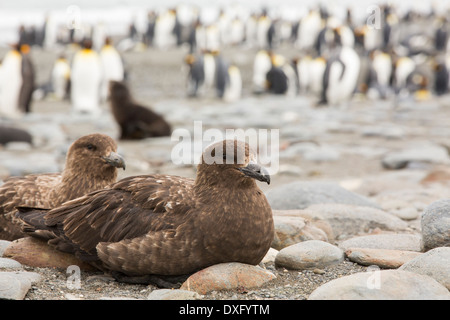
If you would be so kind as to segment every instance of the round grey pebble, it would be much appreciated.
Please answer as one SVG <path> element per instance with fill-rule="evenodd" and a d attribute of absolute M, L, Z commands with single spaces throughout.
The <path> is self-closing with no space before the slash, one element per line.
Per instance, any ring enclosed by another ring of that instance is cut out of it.
<path fill-rule="evenodd" d="M 318 240 L 309 240 L 289 246 L 280 250 L 275 259 L 275 265 L 278 267 L 284 267 L 288 269 L 298 270 L 309 269 L 320 269 L 331 265 L 341 263 L 344 259 L 344 252 L 339 248 L 329 243 Z"/>

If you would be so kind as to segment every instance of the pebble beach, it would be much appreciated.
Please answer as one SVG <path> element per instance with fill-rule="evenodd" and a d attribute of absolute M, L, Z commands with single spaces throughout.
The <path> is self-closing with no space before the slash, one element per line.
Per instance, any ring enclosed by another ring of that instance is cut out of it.
<path fill-rule="evenodd" d="M 257 266 L 248 267 L 235 263 L 213 266 L 194 275 L 177 289 L 165 290 L 150 286 L 119 283 L 109 276 L 92 270 L 81 270 L 79 287 L 69 286 L 67 269 L 26 265 L 26 255 L 11 249 L 13 243 L 0 240 L 0 298 L 20 300 L 318 300 L 332 299 L 369 300 L 385 299 L 434 300 L 450 300 L 450 166 L 450 126 L 450 95 L 417 100 L 413 97 L 378 99 L 357 95 L 343 105 L 316 107 L 316 97 L 307 95 L 285 96 L 252 93 L 251 86 L 253 60 L 258 50 L 250 48 L 240 50 L 226 49 L 221 53 L 240 68 L 243 84 L 242 98 L 233 102 L 226 102 L 213 97 L 189 98 L 186 94 L 187 69 L 183 62 L 188 48 L 178 47 L 167 51 L 151 48 L 121 53 L 127 70 L 129 87 L 135 100 L 161 114 L 175 129 L 183 129 L 193 133 L 195 121 L 201 121 L 203 129 L 256 129 L 279 130 L 278 170 L 271 176 L 271 185 L 259 184 L 272 206 L 276 234 L 272 247 L 263 261 Z M 107 101 L 102 104 L 102 113 L 97 116 L 72 114 L 70 101 L 36 96 L 32 104 L 32 112 L 18 119 L 1 119 L 0 123 L 28 130 L 33 135 L 33 144 L 11 143 L 0 147 L 0 182 L 12 175 L 61 171 L 67 149 L 72 141 L 83 135 L 98 132 L 117 138 L 120 130 L 113 118 Z M 119 172 L 119 179 L 134 175 L 160 173 L 195 178 L 195 164 L 174 164 L 171 153 L 178 140 L 165 137 L 131 141 L 118 141 L 118 152 L 126 159 L 127 169 Z M 47 82 L 57 53 L 37 48 L 31 54 L 36 66 L 37 83 Z M 289 57 L 296 56 L 291 46 L 281 46 L 277 51 Z"/>

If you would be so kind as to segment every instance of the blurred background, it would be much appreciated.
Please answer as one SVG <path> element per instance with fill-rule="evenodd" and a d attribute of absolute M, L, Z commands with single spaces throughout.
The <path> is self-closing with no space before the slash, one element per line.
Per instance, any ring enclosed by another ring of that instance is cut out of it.
<path fill-rule="evenodd" d="M 0 180 L 12 175 L 61 170 L 68 145 L 79 136 L 93 132 L 103 132 L 120 140 L 121 123 L 115 118 L 109 89 L 109 80 L 120 81 L 128 88 L 133 100 L 164 118 L 173 130 L 180 128 L 193 132 L 193 121 L 202 121 L 204 128 L 280 129 L 280 166 L 275 185 L 295 179 L 333 179 L 349 181 L 353 178 L 422 163 L 420 156 L 395 164 L 386 164 L 385 156 L 392 152 L 411 147 L 447 147 L 448 143 L 448 87 L 450 60 L 448 42 L 450 2 L 444 1 L 250 1 L 246 2 L 216 1 L 139 0 L 39 1 L 14 0 L 0 2 L 0 130 Z M 143 134 L 138 138 L 119 141 L 119 151 L 127 159 L 127 169 L 121 176 L 154 172 L 195 176 L 195 166 L 175 166 L 171 160 L 171 151 L 175 143 L 169 136 L 158 137 Z M 447 157 L 425 158 L 426 165 L 447 163 Z"/>

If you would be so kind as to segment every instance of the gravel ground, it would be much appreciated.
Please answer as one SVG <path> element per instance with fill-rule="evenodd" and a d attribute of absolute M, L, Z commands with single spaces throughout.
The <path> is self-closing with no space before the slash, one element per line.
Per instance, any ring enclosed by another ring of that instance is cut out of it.
<path fill-rule="evenodd" d="M 130 52 L 123 55 L 128 68 L 132 92 L 138 101 L 142 101 L 149 105 L 182 100 L 188 104 L 195 104 L 197 108 L 209 103 L 206 101 L 186 99 L 184 90 L 185 80 L 185 71 L 182 65 L 185 50 L 182 48 L 167 52 L 151 50 L 142 53 Z M 259 288 L 240 288 L 235 290 L 212 292 L 201 298 L 208 300 L 305 300 L 313 290 L 325 283 L 337 278 L 366 270 L 367 268 L 348 261 L 320 270 L 294 271 L 274 267 L 272 262 L 263 266 L 276 275 L 276 279 Z M 67 282 L 68 276 L 64 270 L 24 267 L 26 271 L 35 271 L 42 275 L 43 280 L 32 286 L 25 298 L 27 300 L 65 300 L 132 299 L 146 299 L 150 292 L 157 288 L 152 286 L 123 284 L 117 282 L 101 273 L 89 272 L 81 272 L 81 289 L 69 289 Z M 344 157 L 332 163 L 318 163 L 308 162 L 302 163 L 302 169 L 309 180 L 339 177 L 341 179 L 356 177 L 371 173 L 375 174 L 383 170 L 375 157 L 370 161 L 360 156 Z M 244 85 L 243 97 L 248 97 L 252 94 L 249 91 L 252 72 L 252 64 L 256 50 L 238 51 L 224 51 L 223 53 L 241 69 Z M 55 52 L 35 52 L 33 56 L 37 64 L 38 82 L 42 83 L 48 80 L 52 63 L 56 56 Z M 365 140 L 365 146 L 369 149 L 378 147 L 382 142 L 384 146 L 402 145 L 405 141 L 395 139 L 389 140 L 373 137 Z M 56 109 L 55 101 L 40 101 L 34 104 L 34 112 L 46 113 Z M 327 143 L 350 143 L 355 138 L 351 133 L 340 132 Z M 297 180 L 298 176 L 285 174 L 278 177 L 270 187 Z M 296 53 L 279 49 L 279 53 L 284 54 L 288 57 L 293 57 Z M 179 175 L 188 176 L 193 174 L 193 169 L 187 168 Z M 127 170 L 125 174 L 129 175 L 138 173 Z M 69 108 L 69 104 L 63 104 L 60 108 Z"/>
<path fill-rule="evenodd" d="M 240 288 L 233 290 L 214 291 L 203 296 L 202 299 L 209 300 L 305 300 L 313 290 L 325 283 L 337 278 L 359 272 L 363 272 L 368 268 L 346 260 L 339 264 L 322 269 L 295 271 L 282 268 L 275 268 L 273 263 L 268 263 L 263 266 L 276 275 L 276 279 L 259 288 Z M 66 274 L 65 270 L 46 268 L 37 268 L 25 267 L 25 271 L 33 271 L 42 275 L 43 280 L 32 286 L 24 300 L 93 300 L 124 299 L 146 299 L 150 292 L 158 288 L 151 285 L 134 285 L 119 283 L 108 276 L 101 273 L 91 272 L 81 272 L 81 284 L 79 289 L 71 288 L 68 284 L 68 278 L 71 274 Z"/>

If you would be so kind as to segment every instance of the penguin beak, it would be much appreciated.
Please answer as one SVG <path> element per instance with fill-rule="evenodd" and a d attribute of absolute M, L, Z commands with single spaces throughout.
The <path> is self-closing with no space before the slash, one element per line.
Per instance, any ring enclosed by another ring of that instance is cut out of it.
<path fill-rule="evenodd" d="M 260 181 L 265 182 L 270 185 L 270 176 L 268 170 L 256 163 L 252 161 L 250 161 L 248 165 L 245 167 L 238 168 L 238 170 L 242 172 L 245 175 Z"/>
<path fill-rule="evenodd" d="M 114 152 L 112 152 L 107 156 L 102 156 L 101 158 L 108 164 L 117 168 L 123 168 L 124 171 L 126 167 L 124 159 L 118 154 Z"/>

